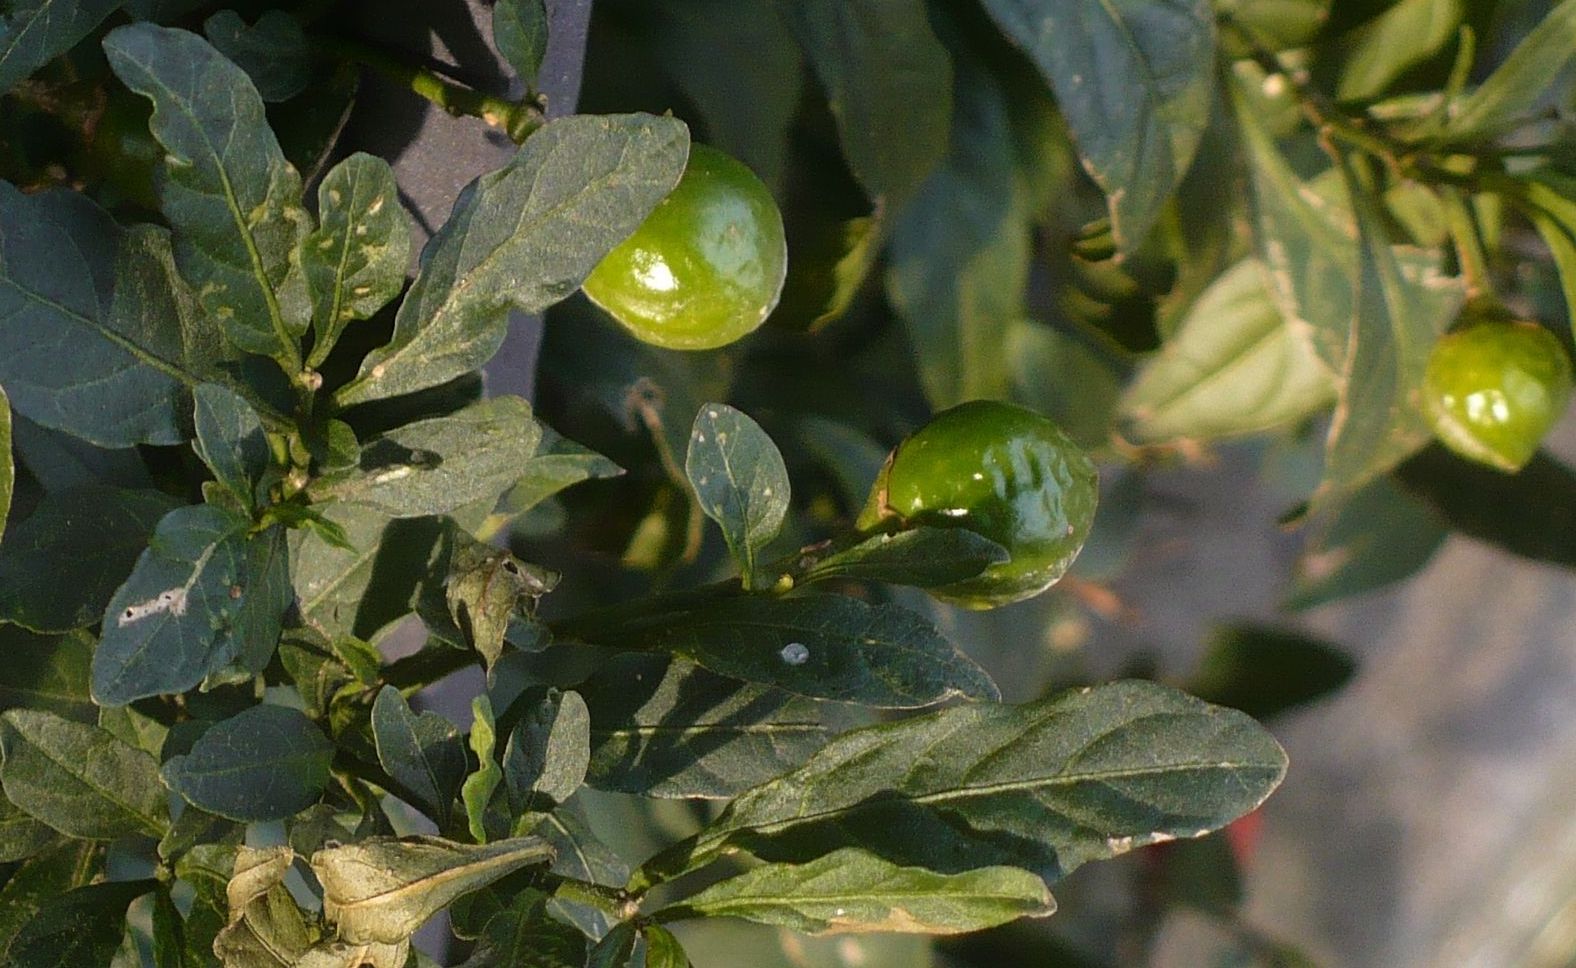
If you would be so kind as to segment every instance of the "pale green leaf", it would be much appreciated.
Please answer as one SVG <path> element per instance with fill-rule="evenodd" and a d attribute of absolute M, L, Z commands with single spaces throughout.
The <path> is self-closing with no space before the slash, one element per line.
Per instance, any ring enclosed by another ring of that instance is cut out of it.
<path fill-rule="evenodd" d="M 273 705 L 257 705 L 212 726 L 196 741 L 189 753 L 168 758 L 160 772 L 166 784 L 188 802 L 210 813 L 240 821 L 276 820 L 293 815 L 319 800 L 329 779 L 329 765 L 336 748 L 309 719 L 295 709 Z"/>
<path fill-rule="evenodd" d="M 128 745 L 96 726 L 70 721 L 42 711 L 13 709 L 0 716 L 0 747 L 5 761 L 0 766 L 0 780 L 7 799 L 30 815 L 69 836 L 87 839 L 110 839 L 130 833 L 161 835 L 167 825 L 166 795 L 157 778 L 157 763 L 149 754 Z"/>
<path fill-rule="evenodd" d="M 503 780 L 503 772 L 498 763 L 496 755 L 497 735 L 494 715 L 488 696 L 480 695 L 472 700 L 473 722 L 468 738 L 469 747 L 477 756 L 479 767 L 463 781 L 461 794 L 471 835 L 479 844 L 488 841 L 487 814 L 494 793 Z"/>
<path fill-rule="evenodd" d="M 228 920 L 214 939 L 211 950 L 222 960 L 224 968 L 293 968 L 316 939 L 316 931 L 296 904 L 283 881 L 294 859 L 292 849 L 282 846 L 259 849 L 242 846 L 234 850 L 234 860 L 225 889 Z M 216 865 L 231 848 L 218 848 L 208 862 Z M 181 875 L 189 880 L 192 872 L 186 869 Z"/>
<path fill-rule="evenodd" d="M 1472 142 L 1486 140 L 1509 130 L 1526 119 L 1539 106 L 1556 100 L 1566 92 L 1551 87 L 1550 81 L 1560 75 L 1576 56 L 1576 0 L 1561 0 L 1494 71 L 1456 107 L 1444 128 L 1442 136 L 1452 142 Z"/>
<path fill-rule="evenodd" d="M 11 88 L 57 56 L 66 52 L 88 36 L 101 22 L 122 5 L 125 0 L 18 0 L 9 5 L 0 24 L 0 95 L 8 92 Z"/>
<path fill-rule="evenodd" d="M 790 503 L 789 479 L 780 451 L 757 423 L 742 412 L 721 403 L 704 403 L 694 421 L 684 467 L 705 514 L 720 525 L 729 548 L 740 568 L 745 589 L 756 585 L 759 552 L 780 532 Z"/>
<path fill-rule="evenodd" d="M 1397 79 L 1414 66 L 1430 58 L 1456 37 L 1464 12 L 1462 0 L 1400 0 L 1364 26 L 1349 43 L 1349 53 L 1336 88 L 1337 97 L 1343 100 L 1368 100 L 1380 96 Z"/>
<path fill-rule="evenodd" d="M 447 612 L 463 640 L 460 644 L 469 645 L 480 653 L 489 669 L 500 657 L 510 623 L 522 608 L 533 609 L 536 600 L 557 586 L 558 574 L 522 561 L 506 551 L 478 541 L 458 531 L 453 537 L 445 589 Z"/>
<path fill-rule="evenodd" d="M 1409 577 L 1421 570 L 1443 543 L 1449 532 L 1443 520 L 1422 502 L 1409 495 L 1388 477 L 1380 477 L 1348 498 L 1328 521 L 1316 527 L 1298 560 L 1284 607 L 1297 611 L 1386 587 Z"/>
<path fill-rule="evenodd" d="M 311 948 L 298 959 L 292 968 L 405 968 L 410 955 L 410 944 L 408 940 L 393 944 L 374 942 L 355 944 L 338 941 L 322 943 Z"/>
<path fill-rule="evenodd" d="M 433 712 L 414 713 L 398 690 L 386 685 L 378 694 L 371 713 L 371 724 L 380 765 L 416 799 L 414 804 L 434 818 L 441 828 L 447 828 L 454 801 L 464 781 L 467 767 L 464 749 L 457 729 L 445 717 Z"/>
<path fill-rule="evenodd" d="M 691 963 L 680 942 L 670 931 L 658 924 L 651 924 L 642 928 L 646 946 L 645 957 L 645 968 L 691 968 Z"/>

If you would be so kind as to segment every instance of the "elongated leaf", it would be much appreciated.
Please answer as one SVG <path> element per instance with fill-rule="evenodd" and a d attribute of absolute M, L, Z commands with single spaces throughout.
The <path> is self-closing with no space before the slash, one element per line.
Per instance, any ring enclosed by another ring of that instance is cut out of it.
<path fill-rule="evenodd" d="M 131 833 L 161 835 L 166 825 L 166 795 L 156 779 L 157 762 L 148 754 L 128 745 L 98 727 L 65 720 L 47 712 L 13 709 L 0 716 L 0 747 L 5 761 L 0 766 L 0 780 L 7 799 L 31 816 L 70 836 L 88 839 L 109 839 Z"/>
<path fill-rule="evenodd" d="M 219 968 L 221 955 L 216 951 L 216 941 L 229 919 L 226 889 L 235 867 L 236 846 L 209 843 L 195 845 L 181 855 L 174 865 L 174 871 L 179 880 L 192 889 L 192 900 L 182 926 L 182 954 L 187 968 Z"/>
<path fill-rule="evenodd" d="M 524 867 L 549 863 L 554 851 L 544 840 L 532 837 L 507 839 L 484 845 L 467 845 L 434 837 L 388 838 L 379 837 L 315 852 L 310 863 L 324 890 L 324 914 L 335 925 L 340 939 L 354 943 L 395 943 L 407 939 L 423 922 L 457 898 Z"/>
<path fill-rule="evenodd" d="M 440 828 L 447 828 L 454 801 L 464 780 L 467 766 L 464 749 L 457 729 L 445 717 L 433 712 L 413 713 L 403 696 L 394 687 L 385 686 L 379 693 L 373 705 L 371 720 L 379 761 L 386 771 L 418 800 L 415 804 L 437 820 Z"/>
<path fill-rule="evenodd" d="M 1431 57 L 1456 37 L 1464 13 L 1462 0 L 1400 0 L 1362 28 L 1353 42 L 1336 91 L 1340 100 L 1365 100 L 1378 97 L 1407 70 Z"/>
<path fill-rule="evenodd" d="M 489 839 L 487 826 L 488 812 L 494 793 L 503 781 L 503 772 L 498 763 L 496 752 L 497 738 L 495 717 L 488 697 L 483 694 L 472 699 L 473 723 L 468 738 L 469 747 L 477 755 L 478 767 L 463 781 L 461 794 L 470 833 L 477 843 L 485 843 Z"/>
<path fill-rule="evenodd" d="M 549 696 L 529 710 L 510 735 L 503 757 L 504 779 L 512 810 L 517 815 L 528 812 L 545 812 L 572 796 L 585 781 L 590 754 L 590 718 L 586 703 L 577 692 L 566 692 Z"/>
<path fill-rule="evenodd" d="M 492 22 L 494 44 L 504 59 L 520 78 L 527 90 L 536 90 L 538 73 L 547 50 L 549 23 L 544 0 L 501 0 L 493 7 Z"/>
<path fill-rule="evenodd" d="M 157 491 L 127 491 L 93 484 L 48 494 L 28 518 L 14 525 L 0 550 L 0 619 L 40 632 L 58 632 L 89 626 L 101 620 L 108 602 L 145 549 L 159 519 L 179 505 L 175 499 Z"/>
<path fill-rule="evenodd" d="M 586 961 L 586 968 L 629 968 L 638 938 L 638 931 L 634 923 L 626 921 L 616 925 L 593 946 Z"/>
<path fill-rule="evenodd" d="M 804 697 L 890 708 L 915 708 L 958 696 L 994 698 L 1000 695 L 990 677 L 919 616 L 891 605 L 871 606 L 852 598 L 824 595 L 784 598 L 737 597 L 674 611 L 585 636 L 595 643 L 672 653 L 720 674 L 773 687 Z"/>
<path fill-rule="evenodd" d="M 312 722 L 296 709 L 259 704 L 213 726 L 198 739 L 189 753 L 168 758 L 160 772 L 166 784 L 190 803 L 213 814 L 241 821 L 279 820 L 305 809 L 320 797 L 329 778 L 329 764 L 335 748 Z"/>
<path fill-rule="evenodd" d="M 0 628 L 0 653 L 6 657 L 0 668 L 0 710 L 19 708 L 37 709 L 85 723 L 97 723 L 99 711 L 90 698 L 90 668 L 94 638 L 83 630 L 56 636 L 36 636 L 15 628 Z"/>
<path fill-rule="evenodd" d="M 43 904 L 74 888 L 82 886 L 99 873 L 104 859 L 103 844 L 77 841 L 61 843 L 24 863 L 14 870 L 0 890 L 0 959 L 5 958 L 16 935 L 32 921 Z"/>
<path fill-rule="evenodd" d="M 849 165 L 871 198 L 896 208 L 910 195 L 944 154 L 952 106 L 950 64 L 945 50 L 930 27 L 925 4 L 916 0 L 781 0 L 777 6 L 793 31 L 826 94 Z"/>
<path fill-rule="evenodd" d="M 409 423 L 365 444 L 358 469 L 324 487 L 324 495 L 373 508 L 395 518 L 443 514 L 482 499 L 496 498 L 521 475 L 536 448 L 541 432 L 527 403 L 519 397 L 497 397 L 471 405 L 451 415 Z"/>
<path fill-rule="evenodd" d="M 294 859 L 292 849 L 282 846 L 260 849 L 243 846 L 233 850 L 234 859 L 224 891 L 228 913 L 226 922 L 213 941 L 212 951 L 222 959 L 225 968 L 293 968 L 315 940 L 316 933 L 294 901 L 283 881 Z M 210 865 L 221 863 L 221 855 L 204 857 Z M 219 848 L 226 854 L 232 848 Z"/>
<path fill-rule="evenodd" d="M 203 25 L 204 33 L 212 46 L 247 74 L 262 100 L 269 102 L 286 101 L 305 90 L 310 81 L 313 66 L 310 46 L 298 19 L 283 10 L 266 10 L 249 26 L 234 10 L 222 10 L 209 17 Z"/>
<path fill-rule="evenodd" d="M 82 194 L 52 190 L 27 197 L 7 182 L 0 185 L 0 380 L 18 414 L 109 449 L 142 443 L 173 444 L 184 441 L 184 389 L 203 381 L 221 354 L 215 343 L 218 334 L 202 332 L 194 299 L 174 271 L 167 232 L 148 225 L 121 231 L 109 216 Z"/>
<path fill-rule="evenodd" d="M 768 688 L 719 676 L 683 660 L 635 654 L 616 656 L 580 688 L 590 714 L 591 757 L 587 782 L 598 788 L 655 797 L 726 799 L 797 765 L 827 742 L 828 734 L 813 703 Z"/>
<path fill-rule="evenodd" d="M 382 159 L 358 151 L 336 165 L 325 176 L 318 189 L 320 227 L 302 242 L 299 255 L 312 302 L 314 343 L 310 359 L 315 365 L 325 359 L 345 328 L 351 321 L 367 319 L 398 295 L 410 262 L 412 242 L 409 217 L 400 203 L 392 169 Z"/>
<path fill-rule="evenodd" d="M 103 43 L 112 69 L 130 89 L 150 99 L 155 107 L 149 130 L 167 152 L 160 195 L 162 211 L 176 231 L 175 257 L 183 275 L 194 286 L 209 317 L 220 320 L 227 336 L 245 351 L 267 355 L 294 354 L 293 342 L 306 326 L 305 299 L 284 292 L 291 251 L 311 227 L 309 215 L 300 206 L 301 180 L 285 159 L 265 119 L 262 102 L 247 75 L 198 36 L 185 31 L 139 23 L 112 30 Z"/>
<path fill-rule="evenodd" d="M 681 944 L 673 934 L 661 925 L 651 924 L 643 928 L 643 936 L 646 943 L 645 968 L 691 968 L 691 964 Z"/>
<path fill-rule="evenodd" d="M 101 22 L 122 5 L 125 0 L 19 0 L 14 4 L 8 4 L 8 10 L 0 24 L 0 94 L 3 94 L 58 55 L 65 53 L 90 34 Z"/>
<path fill-rule="evenodd" d="M 1078 691 L 1017 707 L 985 703 L 952 707 L 935 713 L 844 733 L 797 770 L 739 796 L 708 829 L 648 862 L 631 882 L 637 886 L 703 865 L 723 853 L 741 850 L 774 862 L 804 862 L 840 847 L 861 847 L 895 864 L 953 873 L 994 865 L 1020 866 L 1053 881 L 1089 860 L 1108 858 L 1148 843 L 1202 835 L 1257 807 L 1281 781 L 1286 756 L 1268 733 L 1240 712 L 1215 707 L 1151 682 L 1130 681 Z"/>
<path fill-rule="evenodd" d="M 236 596 L 235 588 L 240 587 L 239 605 L 229 635 L 234 658 L 228 666 L 211 669 L 210 676 L 244 680 L 260 675 L 272 659 L 282 632 L 284 615 L 295 598 L 289 572 L 289 556 L 286 528 L 276 525 L 248 537 L 245 548 L 245 577 L 242 584 L 230 588 L 230 595 Z"/>
<path fill-rule="evenodd" d="M 1300 419 L 1332 402 L 1335 392 L 1331 375 L 1285 322 L 1270 293 L 1262 264 L 1250 258 L 1225 271 L 1199 298 L 1157 357 L 1148 363 L 1125 394 L 1123 408 L 1131 421 L 1130 431 L 1137 441 L 1206 439 L 1261 431 Z"/>
<path fill-rule="evenodd" d="M 811 582 L 840 578 L 876 581 L 926 588 L 942 586 L 975 577 L 992 565 L 1010 560 L 1005 548 L 974 532 L 963 529 L 930 528 L 921 526 L 901 532 L 878 535 L 821 559 L 806 572 L 802 581 Z"/>
<path fill-rule="evenodd" d="M 435 386 L 474 369 L 492 357 L 504 338 L 508 309 L 537 313 L 573 292 L 606 253 L 629 235 L 676 184 L 687 158 L 688 135 L 681 121 L 642 115 L 561 118 L 536 131 L 504 169 L 481 177 L 462 193 L 449 220 L 423 251 L 421 270 L 399 309 L 391 342 L 365 358 L 358 377 L 335 394 L 341 404 L 359 403 Z"/>
<path fill-rule="evenodd" d="M 1265 719 L 1318 699 L 1341 688 L 1353 677 L 1357 666 L 1350 656 L 1329 643 L 1294 631 L 1256 624 L 1239 623 L 1213 629 L 1203 660 L 1187 686 L 1189 692 L 1205 700 L 1238 709 L 1258 719 Z"/>
<path fill-rule="evenodd" d="M 17 934 L 8 951 L 6 963 L 13 968 L 73 968 L 77 966 L 110 964 L 126 933 L 126 911 L 133 900 L 153 890 L 157 882 L 150 880 L 104 882 L 78 888 L 43 904 L 34 918 Z"/>
<path fill-rule="evenodd" d="M 1299 610 L 1379 589 L 1409 577 L 1424 567 L 1449 534 L 1443 520 L 1423 502 L 1405 492 L 1391 477 L 1380 477 L 1354 494 L 1339 507 L 1332 519 L 1318 529 L 1300 557 L 1285 608 Z"/>
<path fill-rule="evenodd" d="M 146 696 L 187 691 L 234 656 L 236 641 L 228 632 L 247 594 L 245 532 L 249 521 L 210 505 L 179 507 L 160 520 L 150 545 L 105 609 L 102 636 L 93 664 L 94 697 L 102 705 L 122 705 Z"/>
<path fill-rule="evenodd" d="M 560 491 L 586 480 L 615 477 L 625 472 L 609 458 L 559 435 L 544 424 L 542 438 L 523 475 L 504 495 L 489 522 L 489 527 L 502 527 L 504 523 L 524 513 Z"/>
<path fill-rule="evenodd" d="M 722 528 L 728 546 L 740 568 L 746 589 L 756 584 L 759 553 L 780 531 L 790 503 L 789 482 L 782 456 L 767 434 L 749 416 L 722 403 L 705 403 L 694 420 L 685 466 L 686 474 L 699 499 L 703 511 Z"/>
<path fill-rule="evenodd" d="M 1445 125 L 1443 137 L 1455 142 L 1469 142 L 1485 140 L 1508 130 L 1527 118 L 1540 103 L 1553 104 L 1567 92 L 1551 89 L 1550 79 L 1559 76 L 1576 55 L 1571 39 L 1576 33 L 1576 1 L 1561 0 L 1521 42 L 1510 55 L 1454 112 Z"/>
<path fill-rule="evenodd" d="M 1517 474 L 1508 475 L 1459 458 L 1438 445 L 1425 449 L 1396 468 L 1395 480 L 1409 495 L 1420 500 L 1455 531 L 1529 559 L 1576 568 L 1576 470 L 1542 452 Z"/>
<path fill-rule="evenodd" d="M 270 452 L 261 421 L 245 400 L 225 387 L 204 383 L 194 390 L 196 445 L 198 455 L 214 474 L 218 482 L 230 491 L 244 508 L 250 509 L 254 502 L 254 487 L 269 464 Z"/>
<path fill-rule="evenodd" d="M 1155 221 L 1165 200 L 1187 172 L 1209 116 L 1214 72 L 1215 20 L 1209 0 L 1119 0 L 1091 5 L 1083 0 L 985 0 L 984 6 L 1009 38 L 1025 50 L 1051 85 L 1090 175 L 1109 197 L 1114 238 L 1122 251 L 1136 250 Z"/>
<path fill-rule="evenodd" d="M 689 917 L 733 917 L 786 927 L 812 935 L 839 932 L 889 932 L 945 935 L 984 929 L 1025 917 L 1047 916 L 1056 908 L 1043 881 L 1032 873 L 1013 867 L 987 867 L 954 874 L 942 874 L 918 867 L 902 867 L 859 848 L 844 848 L 805 864 L 768 864 L 713 885 L 656 914 L 656 918 L 672 920 Z"/>

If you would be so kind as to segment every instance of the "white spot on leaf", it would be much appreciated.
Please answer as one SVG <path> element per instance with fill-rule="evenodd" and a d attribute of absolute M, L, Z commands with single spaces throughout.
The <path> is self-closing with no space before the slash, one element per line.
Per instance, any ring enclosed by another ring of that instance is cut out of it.
<path fill-rule="evenodd" d="M 187 588 L 177 587 L 166 590 L 153 598 L 127 606 L 119 616 L 118 625 L 122 627 L 139 621 L 151 615 L 165 613 L 177 616 L 184 615 L 187 607 Z"/>
<path fill-rule="evenodd" d="M 780 656 L 784 662 L 792 666 L 798 666 L 803 664 L 809 659 L 810 653 L 808 647 L 801 643 L 795 642 L 789 642 L 780 652 Z"/>

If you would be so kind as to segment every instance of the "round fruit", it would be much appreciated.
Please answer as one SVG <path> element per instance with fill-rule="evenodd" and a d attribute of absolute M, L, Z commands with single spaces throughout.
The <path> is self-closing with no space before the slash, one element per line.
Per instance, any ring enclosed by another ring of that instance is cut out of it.
<path fill-rule="evenodd" d="M 1440 338 L 1430 356 L 1425 376 L 1424 399 L 1435 433 L 1446 446 L 1463 456 L 1510 473 L 1520 469 L 1534 456 L 1544 436 L 1565 410 L 1572 391 L 1572 363 L 1557 339 L 1542 327 L 1530 321 L 1496 319 L 1474 323 Z"/>
<path fill-rule="evenodd" d="M 1059 580 L 1079 553 L 1091 529 L 1098 497 L 1097 472 L 1090 458 L 1051 421 L 1027 409 L 999 402 L 971 401 L 942 412 L 895 448 L 875 485 L 860 524 L 867 529 L 895 519 L 900 524 L 969 529 L 1005 547 L 1010 560 L 993 565 L 974 578 L 931 590 L 937 597 L 969 608 L 986 609 L 1034 597 Z"/>
<path fill-rule="evenodd" d="M 714 148 L 694 144 L 685 171 L 674 190 L 657 206 L 630 238 L 611 251 L 586 279 L 583 288 L 588 297 L 644 342 L 670 349 L 701 350 L 725 346 L 759 327 L 779 301 L 786 272 L 787 256 L 782 217 L 768 189 L 746 166 Z"/>

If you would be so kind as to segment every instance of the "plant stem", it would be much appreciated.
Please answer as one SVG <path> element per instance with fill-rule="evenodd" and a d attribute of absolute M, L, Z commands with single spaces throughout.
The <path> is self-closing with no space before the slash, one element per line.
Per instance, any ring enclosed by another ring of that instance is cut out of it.
<path fill-rule="evenodd" d="M 638 913 L 638 902 L 624 890 L 550 873 L 542 874 L 542 885 L 556 898 L 597 908 L 620 921 L 628 920 Z"/>
<path fill-rule="evenodd" d="M 1492 296 L 1494 291 L 1476 219 L 1467 201 L 1455 187 L 1443 185 L 1440 190 L 1448 227 L 1454 242 L 1462 274 L 1466 284 L 1466 296 L 1469 301 Z"/>

